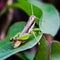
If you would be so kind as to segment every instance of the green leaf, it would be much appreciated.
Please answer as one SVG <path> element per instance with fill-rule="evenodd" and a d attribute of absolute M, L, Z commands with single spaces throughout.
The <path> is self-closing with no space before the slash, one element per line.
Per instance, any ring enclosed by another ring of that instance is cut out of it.
<path fill-rule="evenodd" d="M 43 11 L 42 23 L 40 24 L 40 28 L 43 33 L 51 34 L 53 36 L 56 34 L 59 27 L 59 15 L 57 11 L 54 6 L 53 6 L 50 4 L 46 4 L 36 0 L 27 0 L 39 8 Z"/>
<path fill-rule="evenodd" d="M 22 60 L 27 60 L 27 59 L 23 53 L 21 51 L 20 53 L 16 53 L 15 55 Z"/>
<path fill-rule="evenodd" d="M 35 55 L 32 53 L 28 51 L 24 51 L 23 53 L 27 59 L 28 60 L 33 60 Z"/>
<path fill-rule="evenodd" d="M 10 38 L 12 37 L 19 32 L 22 31 L 22 30 L 24 27 L 26 23 L 24 22 L 19 22 L 15 23 L 15 24 L 11 26 L 5 39 L 4 40 L 0 40 L 0 60 L 5 60 L 3 59 L 7 58 L 12 55 L 18 52 L 25 51 L 23 50 L 29 49 L 36 45 L 39 40 L 40 40 L 42 36 L 42 33 L 40 34 L 35 35 L 37 36 L 37 40 L 35 40 L 34 36 L 31 35 L 30 39 L 25 43 L 23 44 L 19 47 L 15 49 L 13 47 L 13 43 L 10 42 Z M 21 28 L 21 26 L 22 26 L 22 27 Z"/>
<path fill-rule="evenodd" d="M 50 48 L 47 42 L 43 36 L 42 39 L 40 41 L 40 45 L 38 45 L 37 50 L 37 52 L 35 56 L 34 60 L 48 60 L 48 59 Z"/>
<path fill-rule="evenodd" d="M 51 60 L 60 60 L 60 42 L 54 41 L 51 46 Z"/>
<path fill-rule="evenodd" d="M 19 1 L 15 3 L 10 6 L 12 8 L 16 8 L 21 9 L 25 12 L 30 16 L 32 15 L 32 11 L 34 15 L 38 18 L 40 19 L 36 19 L 36 23 L 39 24 L 39 20 L 43 19 L 41 18 L 42 16 L 42 10 L 41 9 L 37 7 L 32 4 L 32 8 L 31 7 L 31 3 L 28 2 L 24 0 L 17 0 Z M 33 8 L 33 10 L 31 9 Z M 9 6 L 8 5 L 8 7 L 9 7 Z"/>
<path fill-rule="evenodd" d="M 18 0 L 18 4 L 17 2 L 15 6 L 18 8 L 19 8 L 23 9 L 30 17 L 32 15 L 32 11 L 33 13 L 36 17 L 41 18 L 42 14 L 42 10 L 41 9 L 37 7 L 32 4 L 32 9 L 31 7 L 31 3 L 28 2 L 24 0 Z M 33 12 L 32 10 L 33 7 Z"/>

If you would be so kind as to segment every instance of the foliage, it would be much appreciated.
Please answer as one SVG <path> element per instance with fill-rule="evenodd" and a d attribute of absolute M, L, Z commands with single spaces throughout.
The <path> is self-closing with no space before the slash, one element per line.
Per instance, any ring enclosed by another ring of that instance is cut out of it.
<path fill-rule="evenodd" d="M 14 24 L 10 27 L 7 35 L 4 40 L 1 40 L 0 43 L 0 60 L 4 60 L 4 59 L 9 57 L 10 56 L 14 54 L 18 55 L 17 56 L 21 57 L 23 55 L 16 54 L 17 53 L 23 51 L 23 53 L 28 60 L 40 60 L 38 59 L 43 60 L 48 60 L 48 59 L 50 56 L 51 55 L 51 60 L 57 60 L 58 59 L 59 60 L 60 58 L 59 54 L 60 56 L 60 43 L 56 42 L 53 41 L 51 45 L 52 46 L 49 46 L 45 38 L 41 36 L 43 36 L 43 32 L 44 33 L 50 34 L 54 36 L 56 34 L 59 27 L 59 18 L 57 10 L 52 6 L 53 5 L 43 3 L 38 1 L 39 0 L 25 0 L 27 1 L 23 0 L 18 0 L 18 1 L 10 6 L 7 7 L 12 8 L 16 8 L 21 9 L 25 12 L 30 16 L 32 15 L 32 11 L 31 6 L 32 3 L 33 11 L 34 16 L 35 16 L 39 19 L 35 19 L 37 20 L 36 23 L 37 23 L 39 27 L 42 32 L 39 33 L 41 34 L 36 34 L 37 39 L 36 41 L 32 34 L 31 35 L 31 36 L 28 40 L 28 41 L 23 44 L 19 47 L 15 49 L 13 47 L 13 43 L 10 42 L 10 38 L 12 37 L 19 32 L 22 31 L 22 30 L 26 24 L 26 22 L 18 22 Z M 28 51 L 24 51 L 31 48 L 35 46 L 40 40 L 40 45 L 37 45 L 37 51 L 36 55 L 33 54 Z M 51 54 L 48 52 L 50 52 L 50 47 L 51 49 Z M 24 59 L 23 57 L 21 58 Z M 30 55 L 30 59 L 29 57 Z M 17 28 L 19 29 L 16 29 Z"/>
<path fill-rule="evenodd" d="M 52 4 L 47 4 L 40 2 L 36 0 L 27 0 L 39 8 L 43 11 L 42 23 L 40 24 L 40 28 L 43 33 L 52 34 L 50 35 L 55 36 L 55 34 L 56 34 L 59 27 L 59 15 L 57 11 L 54 7 L 55 6 L 50 5 Z M 49 30 L 48 31 L 48 29 L 49 29 Z"/>

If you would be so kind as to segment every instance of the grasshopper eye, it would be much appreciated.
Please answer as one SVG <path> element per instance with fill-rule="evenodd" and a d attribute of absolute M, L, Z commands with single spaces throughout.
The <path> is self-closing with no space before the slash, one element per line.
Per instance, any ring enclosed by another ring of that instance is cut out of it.
<path fill-rule="evenodd" d="M 11 38 L 10 39 L 11 43 L 12 41 L 16 42 L 17 41 L 15 37 Z"/>

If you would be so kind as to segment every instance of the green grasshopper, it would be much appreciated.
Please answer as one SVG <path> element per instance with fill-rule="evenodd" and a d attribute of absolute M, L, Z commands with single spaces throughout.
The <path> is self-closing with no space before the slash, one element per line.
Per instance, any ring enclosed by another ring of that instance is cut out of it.
<path fill-rule="evenodd" d="M 33 34 L 33 35 L 36 40 L 36 35 L 34 34 L 38 33 L 36 34 L 40 33 L 40 29 L 38 28 L 34 28 L 36 17 L 35 15 L 34 17 L 33 11 L 33 7 L 31 3 L 31 5 L 32 15 L 30 16 L 28 21 L 26 25 L 22 31 L 22 32 L 17 33 L 17 34 L 9 40 L 14 41 L 14 48 L 15 48 L 19 47 L 22 43 L 26 42 L 30 37 L 31 34 Z"/>
<path fill-rule="evenodd" d="M 34 16 L 30 16 L 30 17 L 26 25 L 22 31 L 22 32 L 17 33 L 14 37 L 10 38 L 11 41 L 14 41 L 14 48 L 15 48 L 19 47 L 22 43 L 26 42 L 30 37 L 30 36 L 32 33 L 34 37 L 36 40 L 36 36 L 35 33 L 40 33 L 40 29 L 38 28 L 33 28 L 35 24 L 35 21 L 36 17 Z"/>

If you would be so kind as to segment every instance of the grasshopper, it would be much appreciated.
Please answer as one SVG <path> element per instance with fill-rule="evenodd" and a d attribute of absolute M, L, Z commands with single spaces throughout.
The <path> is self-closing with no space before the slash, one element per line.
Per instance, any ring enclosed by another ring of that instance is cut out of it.
<path fill-rule="evenodd" d="M 15 35 L 15 36 L 9 39 L 12 41 L 14 41 L 14 48 L 15 48 L 19 47 L 22 43 L 26 42 L 30 37 L 30 36 L 32 33 L 35 39 L 36 39 L 35 31 L 36 33 L 40 32 L 40 29 L 38 28 L 34 28 L 35 22 L 36 17 L 34 16 L 30 16 L 28 21 L 26 25 L 23 30 Z"/>
<path fill-rule="evenodd" d="M 15 48 L 19 47 L 22 43 L 26 42 L 30 37 L 30 36 L 32 33 L 35 39 L 36 39 L 35 31 L 37 34 L 37 32 L 40 33 L 40 29 L 38 28 L 34 28 L 36 17 L 35 15 L 34 17 L 32 4 L 31 5 L 32 15 L 30 16 L 26 25 L 23 30 L 15 35 L 15 36 L 9 39 L 12 41 L 14 41 L 14 48 Z"/>
<path fill-rule="evenodd" d="M 31 33 L 33 26 L 34 28 L 35 22 L 36 17 L 34 16 L 30 16 L 28 21 L 26 25 L 22 31 L 23 32 L 20 32 L 14 36 L 15 37 L 10 38 L 10 40 L 16 42 L 14 44 L 14 48 L 16 48 L 22 44 L 20 43 L 22 43 L 27 40 L 28 40 L 30 36 L 30 31 Z"/>

